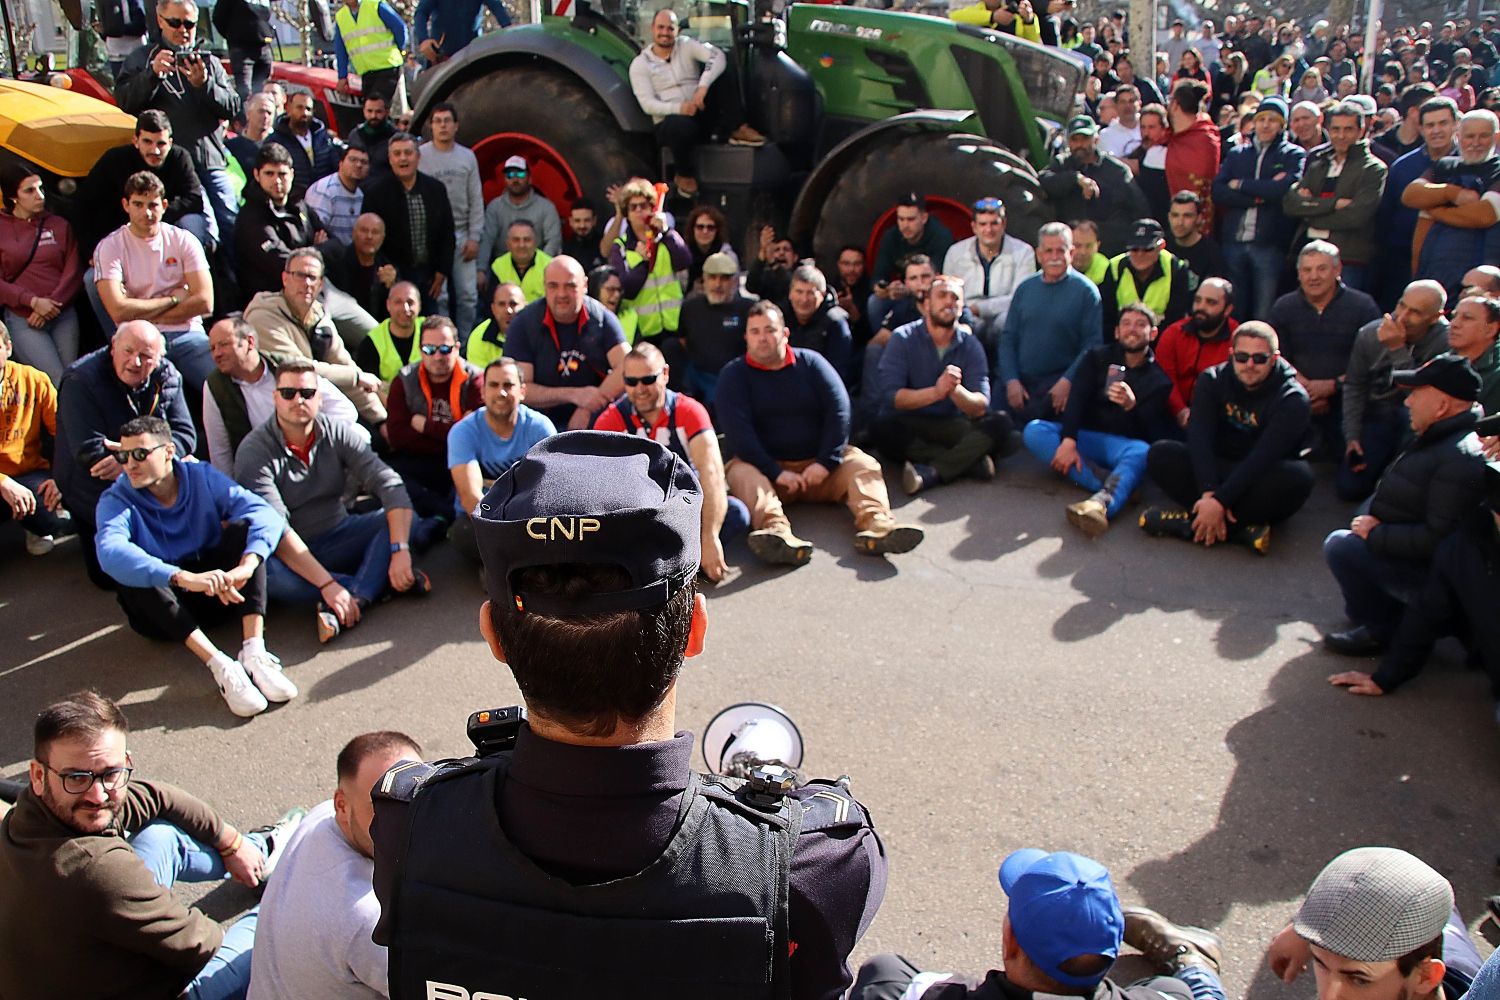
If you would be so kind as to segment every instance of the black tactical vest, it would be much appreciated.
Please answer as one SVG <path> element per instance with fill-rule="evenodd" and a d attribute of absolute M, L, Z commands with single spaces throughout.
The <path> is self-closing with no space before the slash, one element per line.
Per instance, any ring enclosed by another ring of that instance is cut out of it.
<path fill-rule="evenodd" d="M 802 807 L 791 798 L 757 806 L 738 780 L 699 774 L 684 793 L 675 833 L 657 860 L 638 874 L 599 884 L 574 885 L 543 872 L 508 840 L 498 820 L 496 805 L 509 763 L 509 754 L 450 763 L 426 778 L 409 800 L 405 839 L 397 864 L 390 918 L 389 973 L 392 1000 L 481 1000 L 571 1000 L 602 995 L 617 1000 L 764 1000 L 790 997 L 788 907 L 790 862 L 801 824 Z"/>

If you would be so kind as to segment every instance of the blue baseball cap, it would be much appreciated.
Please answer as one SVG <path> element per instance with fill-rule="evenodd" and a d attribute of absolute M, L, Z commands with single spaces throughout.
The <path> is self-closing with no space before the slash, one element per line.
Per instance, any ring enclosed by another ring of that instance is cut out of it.
<path fill-rule="evenodd" d="M 1077 977 L 1062 971 L 1061 966 L 1071 959 L 1090 954 L 1116 958 L 1123 940 L 1124 920 L 1119 901 L 1107 869 L 1094 860 L 1068 852 L 1049 853 L 1035 848 L 1018 850 L 1005 859 L 999 869 L 999 883 L 1009 898 L 1009 922 L 1017 943 L 1035 966 L 1061 984 L 1083 988 L 1096 985 L 1108 970 L 1091 977 Z"/>
<path fill-rule="evenodd" d="M 702 491 L 692 468 L 659 443 L 636 435 L 594 431 L 571 431 L 542 440 L 495 482 L 471 516 L 490 599 L 513 603 L 517 610 L 551 616 L 585 615 L 644 609 L 664 604 L 691 582 L 699 567 Z M 516 587 L 515 572 L 526 567 L 564 564 L 616 565 L 630 574 L 632 586 L 622 591 L 575 596 L 525 593 Z"/>

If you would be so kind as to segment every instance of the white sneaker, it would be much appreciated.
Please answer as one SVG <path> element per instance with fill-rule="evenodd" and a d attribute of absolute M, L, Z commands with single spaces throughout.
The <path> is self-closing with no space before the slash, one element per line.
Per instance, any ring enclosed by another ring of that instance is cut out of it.
<path fill-rule="evenodd" d="M 279 658 L 263 648 L 250 653 L 242 648 L 238 661 L 268 701 L 279 703 L 287 702 L 298 695 L 298 690 L 294 683 L 284 674 Z"/>
<path fill-rule="evenodd" d="M 299 827 L 306 815 L 307 809 L 296 807 L 287 812 L 273 826 L 258 828 L 249 832 L 260 833 L 265 837 L 267 848 L 261 875 L 262 883 L 268 880 L 282 857 L 287 844 L 295 830 Z"/>
<path fill-rule="evenodd" d="M 29 531 L 25 532 L 25 546 L 28 554 L 34 556 L 41 556 L 50 553 L 55 546 L 55 541 L 52 535 L 38 535 Z"/>
<path fill-rule="evenodd" d="M 252 683 L 244 668 L 236 660 L 227 660 L 227 663 L 220 661 L 210 663 L 209 668 L 225 701 L 236 716 L 248 718 L 259 714 L 268 708 L 267 700 Z"/>

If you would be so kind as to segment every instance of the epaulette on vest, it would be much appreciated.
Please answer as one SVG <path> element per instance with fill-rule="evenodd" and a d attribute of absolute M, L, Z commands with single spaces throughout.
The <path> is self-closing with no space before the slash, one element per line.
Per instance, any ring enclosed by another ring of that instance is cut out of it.
<path fill-rule="evenodd" d="M 802 805 L 803 815 L 800 832 L 854 830 L 870 825 L 870 820 L 864 808 L 842 783 L 821 779 L 813 779 L 793 794 Z"/>
<path fill-rule="evenodd" d="M 432 762 L 410 761 L 401 762 L 388 771 L 372 791 L 372 798 L 410 803 L 422 788 L 431 780 L 440 775 L 461 772 L 481 763 L 478 758 L 466 758 L 461 760 L 443 760 Z"/>

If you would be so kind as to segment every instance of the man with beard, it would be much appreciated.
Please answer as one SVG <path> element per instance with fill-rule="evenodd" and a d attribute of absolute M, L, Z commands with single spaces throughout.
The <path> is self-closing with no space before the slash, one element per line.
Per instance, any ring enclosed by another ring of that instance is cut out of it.
<path fill-rule="evenodd" d="M 378 182 L 391 176 L 388 154 L 389 140 L 397 131 L 389 116 L 389 105 L 386 98 L 378 94 L 365 93 L 362 109 L 363 122 L 349 134 L 349 146 L 365 150 L 369 159 L 369 174 L 362 185 L 367 192 Z"/>
<path fill-rule="evenodd" d="M 419 332 L 420 361 L 404 365 L 391 384 L 388 399 L 389 419 L 385 427 L 391 447 L 390 464 L 402 477 L 418 515 L 449 519 L 454 499 L 452 480 L 449 472 L 447 439 L 453 427 L 467 414 L 483 408 L 481 370 L 461 359 L 454 323 L 445 316 L 431 317 Z"/>
<path fill-rule="evenodd" d="M 0 873 L 7 890 L 0 894 L 0 949 L 12 959 L 0 964 L 0 991 L 11 997 L 67 996 L 76 1000 L 124 996 L 242 995 L 248 982 L 257 913 L 253 910 L 227 929 L 197 909 L 184 906 L 171 892 L 173 881 L 221 881 L 228 876 L 252 888 L 264 880 L 300 816 L 264 830 L 240 833 L 197 797 L 164 782 L 132 779 L 128 719 L 114 702 L 89 689 L 44 708 L 36 717 L 28 784 L 0 828 Z"/>
<path fill-rule="evenodd" d="M 944 271 L 961 279 L 964 284 L 968 305 L 976 320 L 973 331 L 984 347 L 989 364 L 993 367 L 998 351 L 998 342 L 1017 284 L 1036 270 L 1034 247 L 1006 232 L 1007 220 L 1005 205 L 998 196 L 977 199 L 971 206 L 974 236 L 955 243 L 944 258 Z"/>
<path fill-rule="evenodd" d="M 242 289 L 248 296 L 275 290 L 280 286 L 283 269 L 292 252 L 325 241 L 328 233 L 316 212 L 290 196 L 295 177 L 291 157 L 283 145 L 266 143 L 258 154 L 252 182 L 245 189 L 245 202 L 235 229 L 237 274 Z"/>
<path fill-rule="evenodd" d="M 447 459 L 455 490 L 455 520 L 448 536 L 462 554 L 477 564 L 481 560 L 470 516 L 495 480 L 525 455 L 533 445 L 556 433 L 553 423 L 544 415 L 525 404 L 527 387 L 520 364 L 513 358 L 503 357 L 491 361 L 484 371 L 482 389 L 483 407 L 465 416 L 449 431 Z"/>
<path fill-rule="evenodd" d="M 1255 320 L 1241 325 L 1234 335 L 1230 360 L 1201 374 L 1194 392 L 1187 442 L 1164 440 L 1152 444 L 1147 461 L 1149 475 L 1178 507 L 1151 507 L 1142 513 L 1139 526 L 1149 534 L 1173 537 L 1209 546 L 1226 541 L 1244 544 L 1263 556 L 1268 552 L 1271 526 L 1293 515 L 1306 501 L 1313 487 L 1312 469 L 1298 457 L 1310 416 L 1307 393 L 1297 381 L 1295 370 L 1280 357 L 1278 336 L 1270 325 Z"/>
<path fill-rule="evenodd" d="M 1197 288 L 1191 314 L 1161 330 L 1155 345 L 1155 361 L 1173 384 L 1168 399 L 1168 409 L 1179 427 L 1187 427 L 1193 393 L 1199 376 L 1205 371 L 1228 360 L 1231 342 L 1240 322 L 1230 316 L 1234 309 L 1234 287 L 1224 278 L 1208 278 Z"/>
<path fill-rule="evenodd" d="M 837 260 L 837 279 L 835 290 L 838 305 L 845 310 L 849 317 L 851 333 L 856 350 L 862 350 L 872 334 L 866 313 L 867 300 L 873 291 L 873 285 L 866 271 L 864 250 L 851 244 L 841 248 Z"/>
<path fill-rule="evenodd" d="M 303 201 L 310 186 L 317 181 L 334 174 L 338 169 L 344 144 L 315 116 L 312 93 L 300 91 L 289 94 L 286 114 L 276 124 L 266 141 L 283 146 L 292 158 L 293 176 L 290 199 L 294 203 Z"/>
<path fill-rule="evenodd" d="M 1412 277 L 1411 252 L 1419 212 L 1403 205 L 1403 195 L 1412 182 L 1419 180 L 1440 160 L 1458 153 L 1455 137 L 1459 114 L 1456 102 L 1450 97 L 1432 96 L 1416 108 L 1421 140 L 1417 146 L 1391 164 L 1384 193 L 1376 215 L 1376 225 L 1380 238 L 1380 272 L 1378 303 L 1389 309 Z M 1426 87 L 1434 96 L 1436 91 L 1426 85 L 1418 85 L 1408 92 Z"/>
<path fill-rule="evenodd" d="M 141 171 L 150 171 L 161 179 L 164 190 L 163 221 L 181 227 L 194 235 L 205 248 L 212 245 L 210 224 L 205 211 L 202 188 L 190 154 L 184 147 L 174 145 L 172 126 L 165 113 L 151 108 L 137 116 L 134 138 L 131 144 L 109 149 L 100 156 L 82 183 L 76 219 L 83 247 L 92 246 L 114 229 L 128 222 L 128 215 L 120 205 L 128 178 Z"/>
<path fill-rule="evenodd" d="M 1140 143 L 1131 149 L 1122 160 L 1134 176 L 1134 184 L 1145 199 L 1150 217 L 1158 219 L 1165 218 L 1169 211 L 1171 193 L 1168 188 L 1165 171 L 1168 139 L 1170 132 L 1167 109 L 1159 103 L 1143 107 L 1139 113 Z"/>
<path fill-rule="evenodd" d="M 681 309 L 678 328 L 685 344 L 687 375 L 696 396 L 711 407 L 714 403 L 719 374 L 725 365 L 743 353 L 745 318 L 755 299 L 742 293 L 737 279 L 738 269 L 729 254 L 715 252 L 704 262 L 703 291 L 688 297 Z"/>
<path fill-rule="evenodd" d="M 1113 342 L 1090 350 L 1080 361 L 1061 421 L 1032 420 L 1022 432 L 1029 451 L 1093 495 L 1066 507 L 1067 520 L 1092 538 L 1104 534 L 1145 475 L 1150 442 L 1171 436 L 1174 429 L 1166 404 L 1173 384 L 1154 362 L 1150 344 L 1156 332 L 1157 318 L 1148 307 L 1136 302 L 1121 309 Z"/>
<path fill-rule="evenodd" d="M 923 319 L 895 330 L 880 360 L 881 415 L 871 427 L 871 437 L 885 458 L 903 462 L 903 485 L 908 495 L 968 476 L 986 481 L 994 477 L 995 467 L 991 453 L 1008 441 L 1014 425 L 1005 413 L 989 413 L 990 393 L 987 358 L 977 338 L 958 322 L 963 303 L 964 283 L 950 275 L 935 276 L 923 303 Z"/>
<path fill-rule="evenodd" d="M 536 243 L 542 252 L 554 257 L 561 252 L 562 236 L 559 213 L 553 203 L 533 188 L 529 166 L 523 156 L 511 156 L 501 168 L 506 191 L 489 202 L 484 211 L 484 219 L 477 259 L 486 266 L 503 252 L 512 223 L 523 219 L 532 223 L 536 238 Z"/>
<path fill-rule="evenodd" d="M 1402 205 L 1422 212 L 1431 219 L 1429 226 L 1418 220 L 1411 249 L 1414 274 L 1435 279 L 1446 288 L 1457 288 L 1464 273 L 1491 258 L 1497 246 L 1495 225 L 1500 219 L 1500 158 L 1495 151 L 1495 136 L 1500 123 L 1492 112 L 1478 108 L 1461 116 L 1458 131 L 1459 155 L 1440 158 L 1424 175 L 1408 184 L 1402 195 Z"/>
<path fill-rule="evenodd" d="M 1367 117 L 1362 107 L 1347 100 L 1328 111 L 1329 142 L 1309 154 L 1302 179 L 1283 198 L 1282 207 L 1288 216 L 1302 221 L 1294 238 L 1294 245 L 1305 241 L 1326 240 L 1338 248 L 1345 282 L 1352 288 L 1363 291 L 1375 248 L 1374 216 L 1384 189 L 1388 168 L 1370 152 L 1366 131 Z"/>
<path fill-rule="evenodd" d="M 598 210 L 594 202 L 584 196 L 573 202 L 567 220 L 567 227 L 561 242 L 561 253 L 577 259 L 587 272 L 605 261 L 600 249 L 602 230 L 599 223 Z"/>
<path fill-rule="evenodd" d="M 1072 220 L 1093 219 L 1099 226 L 1101 247 L 1111 257 L 1122 249 L 1134 221 L 1150 214 L 1150 207 L 1141 190 L 1132 183 L 1130 170 L 1117 158 L 1098 149 L 1098 125 L 1088 116 L 1080 115 L 1071 119 L 1066 126 L 1068 152 L 1039 173 L 1039 183 L 1046 198 L 1054 207 L 1059 218 Z"/>
<path fill-rule="evenodd" d="M 751 518 L 743 501 L 728 495 L 721 449 L 708 412 L 698 400 L 667 389 L 670 371 L 660 351 L 650 344 L 639 344 L 626 356 L 624 368 L 625 393 L 613 405 L 602 412 L 594 425 L 595 430 L 624 432 L 650 438 L 670 450 L 695 470 L 703 490 L 700 573 L 714 583 L 722 581 L 728 571 L 722 543 L 747 533 Z"/>
<path fill-rule="evenodd" d="M 1409 283 L 1394 311 L 1364 325 L 1356 336 L 1343 382 L 1342 415 L 1345 451 L 1334 485 L 1341 499 L 1358 502 L 1369 496 L 1385 469 L 1401 447 L 1408 425 L 1402 405 L 1406 392 L 1391 382 L 1394 370 L 1416 368 L 1448 349 L 1449 325 L 1443 314 L 1445 291 L 1436 281 L 1425 279 Z"/>

